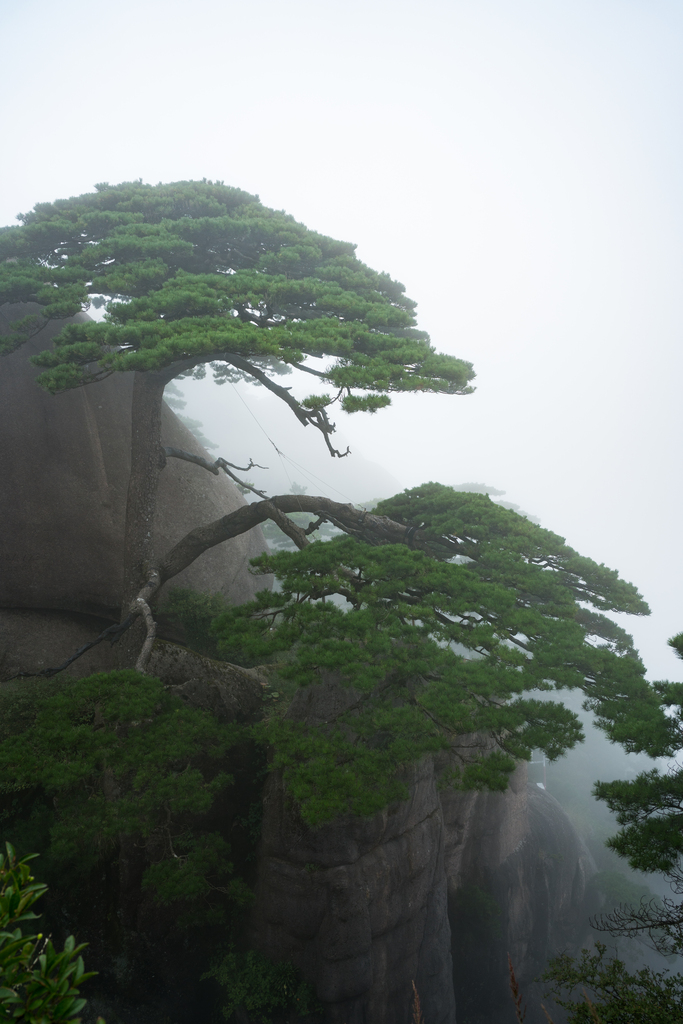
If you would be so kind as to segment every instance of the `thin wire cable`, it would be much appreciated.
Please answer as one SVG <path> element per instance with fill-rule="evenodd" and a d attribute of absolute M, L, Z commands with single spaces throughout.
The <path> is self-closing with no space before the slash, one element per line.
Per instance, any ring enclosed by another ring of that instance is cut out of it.
<path fill-rule="evenodd" d="M 237 390 L 234 384 L 230 382 L 232 388 L 235 393 L 254 420 L 259 428 L 275 450 L 282 465 L 283 470 L 286 476 L 290 486 L 291 491 L 293 487 L 293 484 L 283 460 L 284 452 L 283 454 L 268 434 L 241 394 Z"/>
<path fill-rule="evenodd" d="M 274 448 L 279 458 L 291 489 L 293 486 L 293 482 L 284 463 L 285 460 L 295 467 L 308 478 L 311 483 L 315 480 L 324 485 L 324 487 L 335 492 L 343 497 L 351 504 L 356 504 L 349 496 L 338 488 L 307 470 L 280 450 L 264 428 L 243 397 L 235 387 L 235 385 L 230 382 L 233 389 L 266 438 Z"/>
<path fill-rule="evenodd" d="M 300 471 L 302 473 L 307 476 L 310 481 L 316 480 L 327 488 L 334 491 L 341 496 L 347 499 L 349 503 L 354 505 L 356 504 L 348 495 L 321 478 L 318 477 L 310 471 L 301 466 L 292 459 L 283 453 L 284 458 Z"/>

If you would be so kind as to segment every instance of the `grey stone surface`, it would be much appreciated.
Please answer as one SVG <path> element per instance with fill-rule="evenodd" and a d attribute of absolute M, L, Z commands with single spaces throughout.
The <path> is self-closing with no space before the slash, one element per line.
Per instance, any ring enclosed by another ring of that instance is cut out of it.
<path fill-rule="evenodd" d="M 423 985 L 421 995 L 425 1017 L 436 1024 L 452 1024 L 454 1017 L 447 911 L 443 865 L 442 820 L 431 763 L 426 761 L 411 772 L 411 798 L 367 819 L 346 817 L 315 830 L 307 828 L 290 805 L 277 773 L 267 783 L 254 931 L 255 944 L 275 958 L 291 958 L 314 984 L 331 1022 L 367 1021 L 376 1024 L 397 1024 L 404 1021 L 412 998 L 412 981 L 419 979 Z"/>
<path fill-rule="evenodd" d="M 430 1024 L 455 1024 L 443 849 L 443 820 L 432 762 L 427 759 L 406 773 L 410 797 L 369 818 L 341 817 L 314 830 L 301 819 L 285 792 L 281 775 L 273 773 L 266 785 L 256 905 L 252 920 L 254 944 L 276 959 L 291 958 L 314 985 L 326 1009 L 326 1020 L 338 1024 L 402 1024 L 409 1020 L 413 980 L 420 982 L 423 1013 Z M 328 678 L 322 684 L 302 690 L 289 709 L 289 716 L 317 725 L 332 720 L 356 700 L 353 691 Z"/>
<path fill-rule="evenodd" d="M 451 928 L 456 1003 L 470 1024 L 489 1024 L 491 1020 L 503 1019 L 510 1005 L 507 971 L 508 952 L 528 1004 L 527 1024 L 546 1024 L 540 1005 L 544 988 L 533 983 L 550 957 L 564 950 L 573 951 L 587 938 L 590 910 L 587 882 L 596 870 L 592 857 L 557 801 L 545 791 L 527 783 L 526 763 L 514 773 L 508 792 L 465 794 L 442 792 L 446 835 L 449 915 Z"/>
<path fill-rule="evenodd" d="M 0 609 L 0 680 L 8 679 L 25 670 L 38 672 L 61 664 L 82 646 L 88 643 L 110 625 L 110 621 L 94 616 L 54 610 L 28 609 Z M 106 644 L 102 644 L 82 656 L 78 663 L 78 675 L 86 675 L 99 671 L 109 671 L 118 668 L 115 649 Z"/>
<path fill-rule="evenodd" d="M 45 614 L 50 611 L 75 614 L 74 631 L 85 616 L 118 622 L 122 592 L 122 544 L 129 464 L 132 375 L 117 373 L 98 383 L 52 397 L 34 383 L 39 370 L 28 361 L 31 355 L 46 349 L 65 321 L 51 321 L 33 340 L 0 361 L 0 480 L 0 609 L 38 611 L 31 624 L 25 616 L 21 628 L 15 614 L 0 617 L 0 658 L 23 661 L 25 645 L 33 645 L 39 662 L 50 648 L 61 647 L 64 636 L 63 621 Z M 243 505 L 245 500 L 225 475 L 215 476 L 190 463 L 171 458 L 160 475 L 158 510 L 154 530 L 156 554 L 163 555 L 190 529 L 207 523 Z M 205 553 L 171 584 L 222 594 L 234 604 L 251 599 L 258 589 L 271 584 L 269 578 L 251 576 L 248 561 L 266 549 L 260 529 L 228 541 Z M 162 443 L 203 455 L 207 454 L 169 408 L 163 407 Z M 0 306 L 0 331 L 6 331 L 14 318 L 39 310 L 39 306 Z M 90 656 L 99 666 L 109 667 L 106 654 Z"/>
<path fill-rule="evenodd" d="M 527 991 L 549 956 L 582 940 L 587 922 L 586 883 L 596 868 L 561 807 L 548 794 L 528 784 L 525 764 L 516 769 L 506 793 L 466 792 L 436 788 L 442 766 L 426 758 L 406 775 L 410 797 L 367 819 L 343 817 L 314 830 L 307 826 L 288 797 L 280 774 L 272 774 L 266 786 L 256 905 L 252 919 L 252 940 L 273 959 L 292 959 L 315 986 L 330 1024 L 410 1024 L 413 979 L 419 991 L 424 1019 L 431 1024 L 454 1024 L 456 1018 L 479 1024 L 508 1019 L 512 1010 L 508 989 L 507 952 L 512 956 L 518 978 Z M 352 706 L 357 696 L 330 675 L 319 685 L 301 690 L 290 707 L 288 716 L 321 726 Z M 460 747 L 481 749 L 488 744 L 480 736 L 460 737 Z M 542 1021 L 539 992 L 527 1021 Z"/>
<path fill-rule="evenodd" d="M 175 644 L 157 640 L 153 648 L 147 672 L 159 677 L 171 693 L 180 697 L 187 705 L 209 711 L 221 722 L 252 722 L 261 717 L 263 690 L 267 681 L 258 671 L 206 658 Z"/>

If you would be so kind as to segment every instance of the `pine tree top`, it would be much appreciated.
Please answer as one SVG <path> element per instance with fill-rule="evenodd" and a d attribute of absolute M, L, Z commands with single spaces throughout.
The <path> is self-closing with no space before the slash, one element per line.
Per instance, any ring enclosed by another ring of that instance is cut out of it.
<path fill-rule="evenodd" d="M 38 302 L 43 310 L 19 322 L 4 346 L 11 351 L 50 318 L 69 318 L 93 304 L 106 307 L 104 322 L 70 323 L 57 337 L 54 351 L 34 358 L 45 370 L 38 381 L 52 393 L 96 380 L 114 370 L 150 370 L 199 373 L 211 361 L 219 383 L 256 372 L 286 372 L 290 366 L 302 367 L 338 394 L 312 395 L 298 407 L 315 414 L 337 399 L 345 411 L 373 411 L 390 403 L 389 393 L 405 390 L 467 395 L 474 373 L 470 362 L 435 352 L 426 333 L 416 328 L 415 305 L 401 284 L 363 264 L 355 255 L 355 246 L 314 232 L 283 212 L 267 208 L 254 195 L 207 180 L 151 185 L 135 182 L 97 185 L 94 193 L 38 205 L 15 226 L 0 230 L 0 302 Z"/>

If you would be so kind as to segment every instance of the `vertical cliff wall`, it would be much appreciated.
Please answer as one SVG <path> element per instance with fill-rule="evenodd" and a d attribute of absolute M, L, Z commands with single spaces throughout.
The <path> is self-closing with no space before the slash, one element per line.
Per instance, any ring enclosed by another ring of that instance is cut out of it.
<path fill-rule="evenodd" d="M 314 985 L 331 1024 L 393 1024 L 404 1019 L 402 1013 L 412 1000 L 412 980 L 421 987 L 425 1017 L 431 1024 L 452 1024 L 454 1018 L 449 929 L 447 911 L 443 820 L 432 762 L 426 760 L 406 773 L 411 797 L 368 819 L 345 816 L 317 829 L 309 828 L 288 799 L 280 773 L 272 774 L 266 784 L 256 909 L 252 919 L 253 943 L 274 959 L 291 959 Z M 299 690 L 286 716 L 322 728 L 355 703 L 359 694 L 329 678 L 323 684 Z"/>
<path fill-rule="evenodd" d="M 132 375 L 116 374 L 99 383 L 52 397 L 34 383 L 39 370 L 28 361 L 30 356 L 47 348 L 65 321 L 52 321 L 29 343 L 0 361 L 0 523 L 0 672 L 4 678 L 16 671 L 56 664 L 119 617 L 122 588 L 122 542 L 129 470 Z M 170 458 L 160 476 L 158 512 L 154 528 L 156 551 L 164 553 L 191 528 L 209 522 L 243 505 L 245 501 L 227 476 L 216 477 L 195 465 Z M 266 549 L 260 530 L 254 530 L 206 552 L 172 584 L 222 594 L 235 604 L 249 599 L 268 581 L 249 574 L 249 559 Z M 169 408 L 164 407 L 162 443 L 203 455 L 207 454 Z M 110 649 L 103 644 L 74 667 L 79 674 L 109 666 Z M 14 319 L 39 310 L 38 305 L 0 307 L 0 331 L 6 332 Z"/>
<path fill-rule="evenodd" d="M 508 990 L 507 955 L 510 951 L 520 982 L 528 987 L 550 955 L 581 943 L 587 924 L 586 883 L 596 868 L 561 807 L 546 792 L 528 784 L 525 764 L 516 770 L 506 793 L 464 792 L 438 788 L 439 765 L 428 757 L 405 774 L 411 796 L 369 819 L 344 817 L 315 830 L 305 825 L 287 796 L 280 773 L 271 776 L 266 786 L 256 905 L 252 920 L 253 944 L 275 959 L 292 959 L 316 988 L 330 1024 L 410 1024 L 413 979 L 418 987 L 425 1020 L 432 1024 L 488 1024 L 514 1018 Z M 356 700 L 356 694 L 330 681 L 299 691 L 287 715 L 312 725 L 330 723 Z M 544 1020 L 540 1006 L 530 1006 L 528 1021 Z"/>

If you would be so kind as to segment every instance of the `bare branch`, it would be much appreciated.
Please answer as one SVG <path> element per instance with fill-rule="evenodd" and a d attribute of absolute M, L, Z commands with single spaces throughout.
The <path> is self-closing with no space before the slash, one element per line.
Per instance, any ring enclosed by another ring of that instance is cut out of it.
<path fill-rule="evenodd" d="M 241 487 L 255 494 L 265 500 L 269 500 L 267 494 L 263 491 L 254 487 L 254 486 L 246 481 L 240 480 L 231 470 L 226 467 L 230 464 L 225 463 L 222 467 L 227 476 L 228 476 Z M 216 460 L 221 463 L 224 463 L 224 460 Z"/>
<path fill-rule="evenodd" d="M 237 484 L 264 499 L 268 500 L 268 495 L 247 482 L 239 479 L 228 467 L 234 468 L 244 472 L 254 468 L 268 469 L 250 460 L 248 467 L 240 467 L 228 462 L 221 457 L 212 462 L 202 457 L 177 448 L 166 446 L 163 450 L 164 457 L 173 457 L 196 464 L 215 475 L 219 475 L 220 468 Z"/>
<path fill-rule="evenodd" d="M 94 640 L 85 644 L 59 666 L 36 671 L 22 672 L 2 681 L 7 682 L 13 679 L 35 677 L 51 678 L 55 675 L 65 670 L 74 662 L 91 649 L 106 639 L 111 645 L 115 644 L 130 627 L 137 617 L 137 613 L 128 616 L 123 622 L 109 626 Z"/>
<path fill-rule="evenodd" d="M 135 665 L 135 670 L 145 675 L 156 635 L 156 630 L 157 626 L 152 614 L 150 607 L 142 597 L 138 597 L 135 603 L 144 617 L 147 632 L 145 640 Z"/>
<path fill-rule="evenodd" d="M 341 458 L 349 454 L 349 449 L 343 454 L 332 446 L 329 437 L 335 430 L 335 426 L 329 420 L 324 409 L 306 410 L 291 394 L 289 388 L 285 388 L 271 380 L 260 368 L 252 364 L 236 353 L 223 352 L 220 358 L 253 377 L 269 390 L 275 394 L 289 406 L 301 423 L 305 426 L 310 423 L 322 433 L 331 455 Z"/>
<path fill-rule="evenodd" d="M 645 933 L 650 946 L 664 955 L 679 953 L 683 947 L 683 906 L 665 896 L 660 902 L 656 897 L 648 901 L 643 898 L 638 906 L 622 904 L 610 913 L 602 915 L 590 921 L 591 927 L 598 931 L 605 931 L 616 936 L 634 936 Z"/>
<path fill-rule="evenodd" d="M 219 475 L 219 468 L 216 463 L 212 463 L 202 457 L 174 447 L 166 446 L 162 448 L 166 457 L 176 458 L 196 464 L 200 466 L 215 475 Z"/>
<path fill-rule="evenodd" d="M 259 468 L 267 471 L 269 468 L 256 463 L 251 458 L 247 467 L 241 467 L 226 461 L 226 460 L 220 458 L 215 461 L 222 469 L 228 466 L 241 472 L 247 472 L 253 468 Z"/>

